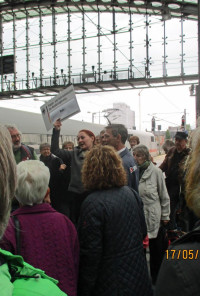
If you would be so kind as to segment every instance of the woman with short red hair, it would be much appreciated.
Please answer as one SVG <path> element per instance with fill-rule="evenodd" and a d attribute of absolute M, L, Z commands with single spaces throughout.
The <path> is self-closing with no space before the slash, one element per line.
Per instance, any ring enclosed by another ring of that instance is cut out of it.
<path fill-rule="evenodd" d="M 92 131 L 84 129 L 79 131 L 77 138 L 78 146 L 74 148 L 71 152 L 63 149 L 59 149 L 59 139 L 60 131 L 62 124 L 60 120 L 58 120 L 54 123 L 54 127 L 52 136 L 51 151 L 57 156 L 62 159 L 65 164 L 71 167 L 71 177 L 68 189 L 70 193 L 70 207 L 69 212 L 70 210 L 69 216 L 72 221 L 76 226 L 80 213 L 81 204 L 86 197 L 88 193 L 84 190 L 83 185 L 81 179 L 81 171 L 86 152 L 93 148 L 95 141 L 95 136 Z"/>

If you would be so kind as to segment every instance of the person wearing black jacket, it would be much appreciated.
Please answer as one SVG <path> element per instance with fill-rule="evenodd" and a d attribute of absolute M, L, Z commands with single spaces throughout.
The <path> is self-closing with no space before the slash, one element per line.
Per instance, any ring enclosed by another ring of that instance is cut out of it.
<path fill-rule="evenodd" d="M 66 168 L 66 166 L 60 158 L 51 153 L 50 146 L 51 145 L 47 143 L 44 143 L 40 144 L 40 152 L 41 154 L 39 159 L 49 168 L 50 174 L 50 179 L 49 183 L 50 193 L 51 203 L 52 207 L 56 209 L 57 211 L 62 212 L 62 199 L 63 191 L 62 182 L 64 171 Z"/>
<path fill-rule="evenodd" d="M 167 251 L 161 266 L 156 285 L 155 296 L 174 296 L 178 295 L 185 296 L 200 296 L 200 280 L 199 282 L 200 266 L 200 222 L 198 222 L 194 230 L 181 237 L 172 243 Z M 191 158 L 187 168 L 186 180 L 185 184 L 186 192 L 185 198 L 188 207 L 195 213 L 198 218 L 200 218 L 200 147 L 200 138 L 199 136 L 194 149 L 191 153 Z"/>
<path fill-rule="evenodd" d="M 178 131 L 175 136 L 175 146 L 170 149 L 165 157 L 164 161 L 162 163 L 159 167 L 166 175 L 166 185 L 170 199 L 170 221 L 168 224 L 168 229 L 173 230 L 177 229 L 177 213 L 180 209 L 180 192 L 181 186 L 183 182 L 183 169 L 184 163 L 186 159 L 190 152 L 190 150 L 187 146 L 187 140 L 188 134 L 184 131 Z"/>
<path fill-rule="evenodd" d="M 143 240 L 147 233 L 146 226 L 141 199 L 133 189 L 127 186 L 127 176 L 122 164 L 121 158 L 115 151 L 113 147 L 99 145 L 90 150 L 85 159 L 82 171 L 82 179 L 85 190 L 90 191 L 90 193 L 82 204 L 78 230 L 80 245 L 80 262 L 79 275 L 78 296 L 148 296 L 152 295 L 152 289 L 147 267 L 145 255 L 143 248 Z"/>
<path fill-rule="evenodd" d="M 126 141 L 128 138 L 128 133 L 127 129 L 124 125 L 120 124 L 111 124 L 107 126 L 106 125 L 104 136 L 105 141 L 105 145 L 109 145 L 115 148 L 115 149 L 118 153 L 122 159 L 122 163 L 127 174 L 128 187 L 129 186 L 132 188 L 138 193 L 139 176 L 139 171 L 134 159 L 127 147 L 125 145 Z"/>

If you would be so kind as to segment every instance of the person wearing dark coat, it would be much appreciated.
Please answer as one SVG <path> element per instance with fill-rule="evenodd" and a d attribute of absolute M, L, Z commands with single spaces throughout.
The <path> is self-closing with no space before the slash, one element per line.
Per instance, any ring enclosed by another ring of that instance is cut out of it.
<path fill-rule="evenodd" d="M 83 165 L 82 174 L 82 178 L 85 189 L 91 192 L 82 204 L 78 230 L 80 245 L 80 261 L 78 291 L 79 296 L 147 296 L 152 295 L 152 289 L 148 271 L 146 259 L 143 247 L 143 240 L 147 233 L 142 204 L 141 200 L 136 192 L 126 185 L 127 181 L 127 176 L 122 164 L 121 158 L 115 151 L 113 147 L 100 145 L 94 148 L 87 154 Z"/>
<path fill-rule="evenodd" d="M 166 174 L 166 185 L 170 199 L 170 221 L 168 224 L 168 229 L 173 230 L 177 229 L 177 219 L 176 215 L 178 210 L 180 210 L 180 192 L 181 186 L 183 182 L 183 168 L 184 162 L 189 154 L 191 150 L 187 146 L 187 133 L 182 131 L 178 131 L 175 136 L 175 146 L 170 149 L 161 165 L 158 167 Z"/>
<path fill-rule="evenodd" d="M 70 210 L 72 202 L 71 197 L 71 195 L 68 189 L 71 177 L 71 166 L 69 163 L 63 171 L 62 182 L 61 186 L 62 188 L 61 208 L 62 213 L 70 217 Z M 64 141 L 62 145 L 62 149 L 69 151 L 73 151 L 74 149 L 74 143 L 70 141 Z"/>
<path fill-rule="evenodd" d="M 200 266 L 200 222 L 198 222 L 194 230 L 181 237 L 171 244 L 169 249 L 166 252 L 166 254 L 161 266 L 156 285 L 155 296 L 174 296 L 178 295 L 185 296 L 200 296 L 200 280 L 199 282 Z M 195 214 L 200 219 L 200 147 L 200 137 L 199 136 L 194 149 L 191 153 L 191 158 L 187 168 L 185 187 L 186 191 L 185 197 L 187 205 Z"/>
<path fill-rule="evenodd" d="M 23 296 L 21 295 L 28 296 L 47 296 L 51 295 L 56 296 L 68 296 L 59 289 L 57 285 L 58 281 L 50 277 L 42 270 L 36 268 L 25 262 L 22 256 L 16 255 L 0 248 L 0 295 L 3 296 Z M 11 206 L 11 201 L 14 196 L 17 182 L 16 169 L 16 164 L 12 150 L 12 144 L 9 132 L 4 126 L 0 125 L 0 176 L 0 212 L 1 210 L 0 219 L 0 241 L 1 241 L 8 223 Z M 33 229 L 36 222 L 34 219 L 32 227 Z M 34 245 L 37 238 L 33 241 L 33 245 Z M 30 161 L 20 162 L 23 163 L 27 163 Z M 46 190 L 48 186 L 48 182 L 47 180 Z"/>
<path fill-rule="evenodd" d="M 128 183 L 127 185 L 134 189 L 134 190 L 138 192 L 139 176 L 139 171 L 134 159 L 127 147 L 125 145 L 126 141 L 128 138 L 128 132 L 125 126 L 121 124 L 109 124 L 105 129 L 104 138 L 105 140 L 105 144 L 114 147 L 122 159 L 122 162 L 125 170 L 127 174 L 127 179 Z"/>
<path fill-rule="evenodd" d="M 49 168 L 50 174 L 50 179 L 49 183 L 50 193 L 51 203 L 52 207 L 58 211 L 63 213 L 62 210 L 62 203 L 64 191 L 63 185 L 64 173 L 66 169 L 66 166 L 60 158 L 51 153 L 50 146 L 51 148 L 50 144 L 46 143 L 42 143 L 41 145 L 40 143 L 40 152 L 41 154 L 39 159 Z"/>
<path fill-rule="evenodd" d="M 48 204 L 43 202 L 45 196 L 48 191 L 49 176 L 50 178 L 49 170 L 42 162 L 35 160 L 30 161 L 22 162 L 17 166 L 17 184 L 16 195 L 21 207 L 12 213 L 8 226 L 0 243 L 0 247 L 17 255 L 22 255 L 25 261 L 35 267 L 44 270 L 48 276 L 52 277 L 58 280 L 60 289 L 65 292 L 68 296 L 77 296 L 77 286 L 79 259 L 79 245 L 77 232 L 72 222 L 64 215 L 56 211 Z M 19 224 L 16 224 L 16 219 Z"/>

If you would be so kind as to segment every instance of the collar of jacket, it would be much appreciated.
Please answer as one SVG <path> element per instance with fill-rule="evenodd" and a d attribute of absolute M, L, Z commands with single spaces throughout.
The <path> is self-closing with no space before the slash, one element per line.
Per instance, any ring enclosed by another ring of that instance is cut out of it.
<path fill-rule="evenodd" d="M 180 152 L 178 152 L 176 147 L 175 146 L 173 147 L 169 150 L 167 154 L 168 156 L 172 156 L 172 158 L 175 153 L 176 152 L 184 155 L 188 155 L 190 151 L 190 148 L 187 148 L 187 147 Z"/>
<path fill-rule="evenodd" d="M 79 147 L 77 145 L 77 155 L 78 155 L 80 159 L 84 159 L 85 157 L 85 153 L 89 150 L 83 150 Z"/>
<path fill-rule="evenodd" d="M 152 173 L 154 166 L 154 165 L 151 161 L 149 165 L 147 168 L 144 172 L 140 180 L 141 182 L 141 180 L 145 180 L 149 178 L 149 177 Z"/>
<path fill-rule="evenodd" d="M 53 209 L 50 205 L 46 203 L 41 203 L 43 204 L 38 204 L 31 206 L 23 206 L 19 208 L 13 212 L 12 211 L 11 216 L 13 216 L 23 214 L 37 213 L 46 212 L 55 212 L 57 211 Z"/>
<path fill-rule="evenodd" d="M 40 160 L 43 161 L 47 161 L 52 159 L 57 156 L 53 156 L 55 155 L 51 153 L 50 155 L 46 156 L 40 155 Z"/>
<path fill-rule="evenodd" d="M 121 152 L 118 154 L 122 157 L 128 153 L 130 154 L 130 152 L 126 146 L 125 149 Z"/>
<path fill-rule="evenodd" d="M 187 156 L 190 152 L 192 150 L 190 148 L 186 148 L 180 153 L 182 153 Z"/>
<path fill-rule="evenodd" d="M 74 151 L 77 151 L 77 155 L 78 155 L 82 154 L 83 150 L 78 146 L 77 145 L 74 149 Z"/>

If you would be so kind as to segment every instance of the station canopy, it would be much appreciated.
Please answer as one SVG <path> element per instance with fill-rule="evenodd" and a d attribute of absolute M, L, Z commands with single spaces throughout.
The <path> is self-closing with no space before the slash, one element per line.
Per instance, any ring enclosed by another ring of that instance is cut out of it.
<path fill-rule="evenodd" d="M 43 16 L 52 14 L 52 9 L 55 9 L 55 12 L 59 14 L 68 12 L 73 13 L 78 13 L 83 11 L 88 12 L 112 12 L 127 13 L 146 14 L 159 15 L 165 18 L 169 16 L 178 18 L 181 17 L 188 19 L 198 20 L 198 0 L 178 0 L 174 1 L 170 0 L 137 0 L 72 0 L 74 1 L 66 0 L 16 0 L 0 0 L 0 11 L 3 22 L 8 22 L 13 20 L 13 16 L 17 21 L 26 17 L 36 17 L 40 14 L 44 15 Z"/>

